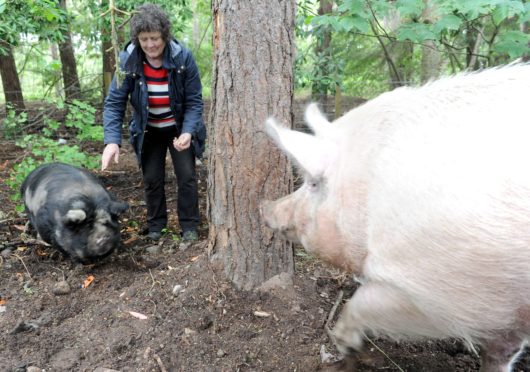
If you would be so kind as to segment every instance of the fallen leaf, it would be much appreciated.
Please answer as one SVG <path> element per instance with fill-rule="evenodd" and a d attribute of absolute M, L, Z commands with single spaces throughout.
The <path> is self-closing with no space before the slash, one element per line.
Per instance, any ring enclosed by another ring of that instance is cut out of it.
<path fill-rule="evenodd" d="M 41 247 L 37 247 L 36 250 L 35 249 L 37 255 L 43 257 L 41 256 L 46 256 L 49 254 L 45 252 L 47 251 L 44 251 Z"/>
<path fill-rule="evenodd" d="M 142 320 L 145 320 L 149 318 L 145 315 L 137 312 L 132 311 L 128 311 L 132 316 Z"/>
<path fill-rule="evenodd" d="M 195 262 L 200 256 L 195 256 L 190 259 L 191 262 Z"/>
<path fill-rule="evenodd" d="M 0 305 L 5 305 L 6 304 L 6 300 L 2 299 L 0 299 Z"/>
<path fill-rule="evenodd" d="M 137 240 L 137 237 L 135 236 L 133 236 L 123 242 L 124 245 L 127 245 Z"/>
<path fill-rule="evenodd" d="M 267 317 L 271 316 L 271 314 L 267 312 L 263 311 L 254 311 L 254 315 L 258 317 Z"/>
<path fill-rule="evenodd" d="M 95 278 L 93 277 L 95 276 L 89 275 L 85 280 L 82 286 L 82 288 L 86 288 L 91 285 Z"/>
<path fill-rule="evenodd" d="M 24 231 L 25 229 L 25 225 L 15 225 L 17 224 L 13 225 L 14 228 L 20 231 Z"/>

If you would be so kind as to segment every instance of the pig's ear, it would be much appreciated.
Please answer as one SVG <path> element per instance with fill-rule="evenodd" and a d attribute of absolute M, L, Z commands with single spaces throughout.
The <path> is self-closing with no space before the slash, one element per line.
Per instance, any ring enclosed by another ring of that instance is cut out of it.
<path fill-rule="evenodd" d="M 274 119 L 270 118 L 266 121 L 266 131 L 276 144 L 311 177 L 316 178 L 322 176 L 329 165 L 333 162 L 336 157 L 336 148 L 331 141 L 324 139 L 305 133 L 294 131 L 277 124 Z"/>
<path fill-rule="evenodd" d="M 115 201 L 111 201 L 110 206 L 110 213 L 117 216 L 123 213 L 128 210 L 129 206 L 127 202 Z"/>
<path fill-rule="evenodd" d="M 66 214 L 63 220 L 67 224 L 78 224 L 82 222 L 86 219 L 86 212 L 82 209 L 70 209 Z"/>
<path fill-rule="evenodd" d="M 325 138 L 330 136 L 333 128 L 331 124 L 319 109 L 317 103 L 310 103 L 306 109 L 305 114 L 305 119 L 311 129 L 312 129 L 316 136 Z"/>

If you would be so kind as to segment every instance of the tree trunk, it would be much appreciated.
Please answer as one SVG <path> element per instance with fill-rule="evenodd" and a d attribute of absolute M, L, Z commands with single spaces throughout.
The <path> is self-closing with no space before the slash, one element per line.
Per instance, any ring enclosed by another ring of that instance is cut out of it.
<path fill-rule="evenodd" d="M 110 40 L 104 39 L 102 42 L 102 57 L 103 79 L 103 95 L 104 99 L 107 96 L 111 83 L 115 68 L 115 63 L 114 52 L 112 49 L 112 44 Z"/>
<path fill-rule="evenodd" d="M 438 43 L 433 40 L 425 40 L 422 44 L 421 76 L 421 82 L 425 83 L 438 77 L 441 72 L 443 60 L 442 55 L 438 48 L 439 47 Z M 436 3 L 432 0 L 424 0 L 425 7 L 422 16 L 423 21 L 430 24 L 435 23 L 439 18 L 439 12 Z"/>
<path fill-rule="evenodd" d="M 414 44 L 409 41 L 393 41 L 390 45 L 390 54 L 393 61 L 394 61 L 397 74 L 391 74 L 392 78 L 391 84 L 393 88 L 396 88 L 405 85 L 411 85 L 414 72 L 413 66 Z"/>
<path fill-rule="evenodd" d="M 58 98 L 62 97 L 63 93 L 61 85 L 58 83 L 61 77 L 58 72 L 57 74 L 54 74 L 54 82 L 53 87 L 55 92 L 55 96 Z M 58 60 L 60 59 L 57 45 L 54 43 L 50 43 L 50 53 L 53 60 Z"/>
<path fill-rule="evenodd" d="M 200 20 L 201 15 L 198 10 L 198 0 L 192 0 L 191 3 L 191 7 L 193 12 L 192 23 L 192 42 L 193 48 L 197 50 L 199 48 L 200 44 L 201 37 Z"/>
<path fill-rule="evenodd" d="M 421 82 L 425 83 L 436 78 L 440 75 L 442 64 L 442 56 L 438 49 L 437 43 L 432 40 L 427 40 L 422 43 L 421 77 Z"/>
<path fill-rule="evenodd" d="M 331 35 L 331 31 L 329 27 L 324 27 L 318 34 L 316 43 L 315 54 L 320 62 L 315 65 L 315 68 L 317 79 L 315 79 L 312 85 L 312 99 L 320 103 L 324 109 L 326 106 L 328 93 L 331 89 L 329 78 L 330 73 L 328 59 L 330 55 Z M 319 15 L 324 15 L 332 12 L 333 0 L 320 0 L 318 12 Z"/>
<path fill-rule="evenodd" d="M 382 48 L 385 61 L 388 67 L 389 75 L 390 79 L 389 83 L 390 89 L 394 89 L 410 82 L 410 77 L 412 74 L 412 66 L 413 44 L 408 41 L 398 42 L 400 41 L 390 41 L 387 45 L 386 38 L 381 35 L 379 22 L 371 21 L 370 24 L 373 32 Z M 385 23 L 390 31 L 395 31 L 403 21 L 399 12 L 395 9 L 389 13 L 385 20 Z"/>
<path fill-rule="evenodd" d="M 0 40 L 0 48 L 3 52 L 0 52 L 0 74 L 1 76 L 6 104 L 12 106 L 17 114 L 25 110 L 25 106 L 20 82 L 12 50 L 11 45 Z"/>
<path fill-rule="evenodd" d="M 81 89 L 77 71 L 76 61 L 71 38 L 69 25 L 63 35 L 64 41 L 59 44 L 59 52 L 61 61 L 65 96 L 66 100 L 70 101 L 81 98 Z M 66 0 L 61 0 L 60 3 L 61 8 L 66 12 Z"/>
<path fill-rule="evenodd" d="M 479 29 L 483 29 L 484 26 L 481 25 L 480 20 L 475 20 L 477 21 L 471 22 L 467 25 L 465 37 L 467 46 L 466 47 L 466 67 L 470 70 L 476 70 L 480 67 L 478 61 L 477 55 L 482 40 Z"/>
<path fill-rule="evenodd" d="M 268 0 L 213 0 L 212 7 L 214 18 L 214 60 L 212 106 L 209 123 L 208 194 L 209 239 L 208 249 L 213 261 L 220 264 L 228 278 L 239 288 L 249 290 L 275 275 L 284 272 L 293 273 L 292 244 L 274 238 L 271 230 L 264 226 L 259 213 L 259 202 L 264 199 L 275 199 L 290 192 L 292 185 L 292 175 L 289 162 L 272 144 L 264 132 L 264 123 L 267 117 L 272 116 L 292 126 L 293 81 L 295 0 L 272 2 Z"/>
<path fill-rule="evenodd" d="M 521 31 L 525 33 L 529 33 L 530 26 L 529 28 L 529 26 L 530 22 L 525 22 L 521 27 Z M 526 52 L 522 57 L 522 59 L 525 63 L 526 62 L 530 61 L 530 53 Z M 527 44 L 528 48 L 530 48 L 530 40 Z"/>

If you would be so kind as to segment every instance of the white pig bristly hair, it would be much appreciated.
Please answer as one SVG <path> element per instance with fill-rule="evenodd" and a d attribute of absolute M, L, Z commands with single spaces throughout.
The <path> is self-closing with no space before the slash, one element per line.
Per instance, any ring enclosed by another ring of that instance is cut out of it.
<path fill-rule="evenodd" d="M 311 178 L 318 178 L 322 176 L 337 154 L 336 146 L 330 141 L 313 135 L 292 130 L 278 124 L 273 118 L 268 118 L 265 124 L 266 132 L 277 145 Z"/>
<path fill-rule="evenodd" d="M 332 132 L 333 128 L 331 124 L 320 110 L 317 103 L 312 103 L 307 106 L 305 113 L 305 119 L 309 126 L 313 131 L 317 137 L 321 137 L 323 138 L 330 137 Z"/>
<path fill-rule="evenodd" d="M 80 209 L 72 209 L 67 212 L 67 213 L 64 218 L 65 223 L 66 222 L 79 223 L 85 220 L 86 218 L 86 213 L 84 210 Z"/>

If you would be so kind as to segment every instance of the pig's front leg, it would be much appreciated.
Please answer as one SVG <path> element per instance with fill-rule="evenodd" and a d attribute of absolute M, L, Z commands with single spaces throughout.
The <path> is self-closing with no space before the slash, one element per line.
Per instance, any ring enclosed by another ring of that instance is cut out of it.
<path fill-rule="evenodd" d="M 526 342 L 523 337 L 515 332 L 511 331 L 503 334 L 497 335 L 497 337 L 482 343 L 481 348 L 481 372 L 508 372 L 512 371 L 512 366 L 516 361 L 524 349 Z"/>
<path fill-rule="evenodd" d="M 335 344 L 340 352 L 346 355 L 361 350 L 364 342 L 364 337 L 367 332 L 376 334 L 380 332 L 392 337 L 397 337 L 409 334 L 414 335 L 433 335 L 437 333 L 429 319 L 411 302 L 403 291 L 387 283 L 367 282 L 359 288 L 345 306 L 332 332 Z"/>

